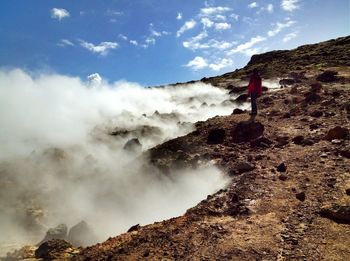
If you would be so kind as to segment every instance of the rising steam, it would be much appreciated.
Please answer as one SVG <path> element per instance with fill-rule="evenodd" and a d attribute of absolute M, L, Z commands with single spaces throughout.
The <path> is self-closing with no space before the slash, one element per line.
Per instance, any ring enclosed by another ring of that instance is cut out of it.
<path fill-rule="evenodd" d="M 0 70 L 0 242 L 16 242 L 37 243 L 43 236 L 47 228 L 63 223 L 72 226 L 84 219 L 93 229 L 99 241 L 126 231 L 130 226 L 138 223 L 145 224 L 183 214 L 187 209 L 226 184 L 227 180 L 213 167 L 202 169 L 183 171 L 174 171 L 168 176 L 163 175 L 139 158 L 142 151 L 125 151 L 123 148 L 127 141 L 137 137 L 144 151 L 167 140 L 187 133 L 193 130 L 193 123 L 217 115 L 226 115 L 232 112 L 232 103 L 228 102 L 229 97 L 226 91 L 201 83 L 162 88 L 145 88 L 137 84 L 122 81 L 111 84 L 104 81 L 97 75 L 91 75 L 90 80 L 85 82 L 78 78 L 52 74 L 32 75 L 19 69 L 15 70 Z"/>

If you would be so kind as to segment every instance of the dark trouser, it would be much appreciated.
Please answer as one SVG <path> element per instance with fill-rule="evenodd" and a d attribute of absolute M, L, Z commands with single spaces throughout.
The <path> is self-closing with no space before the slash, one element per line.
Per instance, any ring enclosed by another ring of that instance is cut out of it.
<path fill-rule="evenodd" d="M 252 94 L 251 92 L 251 114 L 253 115 L 257 115 L 257 103 L 256 103 L 258 96 L 258 94 L 253 92 Z"/>

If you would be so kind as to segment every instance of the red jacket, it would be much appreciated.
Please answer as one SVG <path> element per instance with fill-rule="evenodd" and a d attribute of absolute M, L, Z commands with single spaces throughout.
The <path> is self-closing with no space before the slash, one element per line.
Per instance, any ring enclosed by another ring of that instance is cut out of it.
<path fill-rule="evenodd" d="M 248 87 L 248 94 L 254 93 L 258 93 L 258 95 L 261 95 L 262 93 L 262 81 L 260 76 L 258 75 L 252 75 L 250 79 L 250 81 Z"/>

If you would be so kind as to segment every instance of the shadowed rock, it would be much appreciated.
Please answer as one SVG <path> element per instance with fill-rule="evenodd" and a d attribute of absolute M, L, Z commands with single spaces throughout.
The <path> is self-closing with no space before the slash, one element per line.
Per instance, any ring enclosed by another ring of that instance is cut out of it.
<path fill-rule="evenodd" d="M 339 74 L 335 71 L 332 71 L 328 70 L 318 75 L 316 79 L 318 81 L 324 82 L 328 83 L 337 81 L 338 79 L 336 75 Z"/>
<path fill-rule="evenodd" d="M 223 143 L 223 142 L 225 138 L 225 130 L 223 129 L 215 129 L 210 131 L 207 140 L 207 144 L 219 144 Z"/>
<path fill-rule="evenodd" d="M 84 246 L 86 246 L 94 243 L 96 240 L 95 236 L 92 230 L 85 221 L 81 221 L 70 229 L 68 235 L 68 241 L 77 247 Z"/>
<path fill-rule="evenodd" d="M 258 138 L 263 134 L 264 130 L 264 126 L 259 122 L 240 122 L 232 131 L 231 136 L 232 134 L 232 141 L 236 143 L 247 142 Z"/>
<path fill-rule="evenodd" d="M 350 224 L 350 206 L 342 205 L 335 205 L 321 209 L 320 214 L 321 216 L 342 224 Z"/>
<path fill-rule="evenodd" d="M 67 237 L 67 233 L 68 229 L 66 225 L 65 224 L 61 224 L 54 228 L 50 228 L 47 232 L 44 238 L 39 244 L 39 245 L 47 241 L 54 239 L 60 239 L 65 240 Z"/>
<path fill-rule="evenodd" d="M 349 134 L 349 130 L 346 128 L 338 126 L 335 127 L 329 130 L 327 134 L 324 139 L 330 141 L 336 139 L 345 139 Z"/>
<path fill-rule="evenodd" d="M 142 146 L 138 139 L 136 138 L 130 140 L 124 145 L 123 149 L 125 150 L 132 151 L 140 151 L 142 150 Z"/>

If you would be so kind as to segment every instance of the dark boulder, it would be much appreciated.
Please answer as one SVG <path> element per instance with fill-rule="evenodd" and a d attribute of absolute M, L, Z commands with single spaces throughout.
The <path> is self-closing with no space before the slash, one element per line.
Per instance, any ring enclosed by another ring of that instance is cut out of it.
<path fill-rule="evenodd" d="M 278 168 L 276 168 L 278 172 L 286 172 L 287 168 L 285 164 L 286 163 L 281 163 L 281 164 L 276 167 Z"/>
<path fill-rule="evenodd" d="M 285 86 L 292 85 L 296 83 L 296 80 L 291 78 L 284 78 L 286 79 L 281 79 L 279 82 L 279 83 L 281 86 Z"/>
<path fill-rule="evenodd" d="M 127 232 L 129 233 L 130 232 L 137 231 L 141 226 L 138 224 L 135 225 L 129 228 Z"/>
<path fill-rule="evenodd" d="M 84 247 L 92 244 L 97 241 L 95 235 L 92 230 L 85 221 L 81 221 L 70 229 L 68 235 L 68 241 L 77 247 L 84 246 Z"/>
<path fill-rule="evenodd" d="M 249 163 L 247 162 L 239 162 L 235 167 L 235 169 L 239 174 L 251 171 L 255 169 L 255 167 Z"/>
<path fill-rule="evenodd" d="M 64 224 L 61 224 L 54 228 L 50 228 L 47 232 L 44 238 L 39 244 L 39 245 L 47 241 L 54 239 L 59 239 L 66 240 L 67 236 L 68 227 Z"/>
<path fill-rule="evenodd" d="M 320 215 L 323 217 L 327 218 L 336 222 L 337 223 L 346 224 L 350 224 L 350 206 L 344 205 L 332 205 L 334 206 L 322 208 L 320 211 Z"/>
<path fill-rule="evenodd" d="M 304 94 L 305 100 L 305 102 L 309 103 L 316 102 L 317 102 L 321 100 L 321 96 L 317 94 L 314 92 L 306 92 L 308 93 Z"/>
<path fill-rule="evenodd" d="M 310 86 L 311 92 L 319 92 L 322 88 L 322 84 L 318 82 L 314 82 L 316 83 L 312 83 Z"/>
<path fill-rule="evenodd" d="M 69 256 L 69 252 L 73 252 L 71 251 L 66 251 L 69 250 L 73 250 L 73 246 L 71 244 L 64 240 L 58 239 L 55 239 L 42 243 L 39 247 L 35 252 L 35 257 L 37 258 L 41 258 L 44 260 L 67 260 Z"/>
<path fill-rule="evenodd" d="M 295 137 L 292 139 L 292 140 L 294 144 L 301 145 L 302 144 L 304 140 L 304 136 L 299 135 Z"/>
<path fill-rule="evenodd" d="M 236 94 L 241 93 L 247 90 L 247 87 L 245 86 L 231 86 L 229 93 L 230 94 Z"/>
<path fill-rule="evenodd" d="M 236 102 L 241 103 L 246 102 L 249 96 L 247 95 L 249 94 L 242 94 L 238 96 L 235 100 Z"/>
<path fill-rule="evenodd" d="M 241 114 L 245 113 L 246 112 L 241 109 L 237 108 L 235 108 L 232 113 L 232 115 Z"/>
<path fill-rule="evenodd" d="M 322 115 L 323 117 L 323 112 L 318 110 L 316 110 L 312 112 L 311 111 L 310 116 L 317 118 L 321 117 Z"/>
<path fill-rule="evenodd" d="M 219 144 L 223 143 L 226 135 L 225 134 L 225 130 L 220 128 L 221 129 L 218 129 L 210 130 L 207 138 L 207 144 Z"/>
<path fill-rule="evenodd" d="M 138 152 L 142 150 L 142 146 L 138 139 L 137 138 L 133 138 L 133 139 L 128 140 L 125 144 L 123 148 L 125 150 L 129 151 Z"/>
<path fill-rule="evenodd" d="M 328 70 L 326 71 L 325 71 L 317 76 L 316 80 L 319 81 L 328 83 L 337 81 L 338 79 L 336 75 L 338 74 L 337 72 Z"/>
<path fill-rule="evenodd" d="M 329 130 L 327 134 L 324 138 L 326 140 L 330 141 L 336 139 L 346 139 L 349 134 L 349 130 L 346 128 L 338 126 L 335 127 Z"/>
<path fill-rule="evenodd" d="M 298 200 L 303 202 L 304 200 L 305 202 L 306 196 L 305 192 L 300 192 L 295 195 L 296 199 L 298 199 Z"/>
<path fill-rule="evenodd" d="M 231 131 L 232 141 L 235 143 L 248 142 L 250 141 L 258 138 L 263 134 L 264 130 L 264 126 L 259 122 L 241 122 L 237 124 L 237 126 Z"/>

